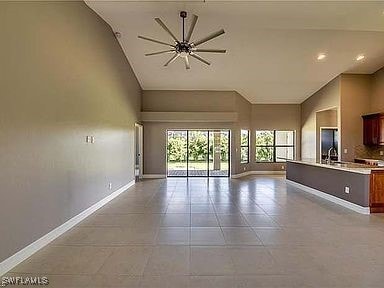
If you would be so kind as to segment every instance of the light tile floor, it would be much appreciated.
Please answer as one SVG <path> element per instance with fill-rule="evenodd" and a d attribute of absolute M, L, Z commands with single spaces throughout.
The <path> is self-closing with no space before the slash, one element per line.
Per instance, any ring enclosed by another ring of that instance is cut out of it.
<path fill-rule="evenodd" d="M 51 287 L 105 287 L 192 288 L 303 287 L 384 287 L 384 215 L 363 216 L 326 201 L 307 194 L 287 184 L 284 178 L 268 176 L 258 177 L 253 176 L 240 179 L 214 178 L 173 178 L 140 182 L 45 248 L 12 270 L 8 276 L 49 276 Z"/>

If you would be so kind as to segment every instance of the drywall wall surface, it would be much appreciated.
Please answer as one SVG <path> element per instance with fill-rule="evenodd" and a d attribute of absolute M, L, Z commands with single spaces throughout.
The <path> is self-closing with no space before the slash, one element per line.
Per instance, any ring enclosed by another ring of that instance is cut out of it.
<path fill-rule="evenodd" d="M 354 161 L 355 156 L 355 148 L 363 144 L 363 120 L 361 116 L 369 112 L 370 108 L 370 103 L 372 92 L 372 75 L 341 74 L 341 103 L 340 107 L 341 119 L 341 160 L 346 161 Z"/>
<path fill-rule="evenodd" d="M 301 159 L 316 159 L 316 150 L 317 143 L 316 126 L 316 113 L 322 111 L 332 109 L 336 109 L 338 112 L 338 127 L 340 127 L 340 115 L 339 111 L 340 107 L 340 75 L 323 87 L 306 100 L 301 104 Z"/>
<path fill-rule="evenodd" d="M 139 117 L 141 88 L 110 27 L 82 2 L 31 2 L 0 2 L 0 64 L 0 181 L 2 185 L 0 192 L 0 262 L 36 240 L 134 179 L 134 124 Z M 94 144 L 86 143 L 86 136 L 94 136 Z"/>

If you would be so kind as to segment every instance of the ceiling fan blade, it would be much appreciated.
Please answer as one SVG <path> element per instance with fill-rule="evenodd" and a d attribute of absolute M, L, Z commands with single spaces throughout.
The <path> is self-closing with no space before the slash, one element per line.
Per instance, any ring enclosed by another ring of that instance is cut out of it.
<path fill-rule="evenodd" d="M 212 64 L 198 55 L 194 53 L 193 53 L 188 54 L 192 57 L 195 57 L 193 58 L 197 59 L 202 62 L 208 65 Z"/>
<path fill-rule="evenodd" d="M 176 37 L 164 23 L 160 18 L 155 18 L 155 20 L 169 35 L 173 38 L 175 42 L 179 42 L 177 38 Z"/>
<path fill-rule="evenodd" d="M 184 57 L 185 65 L 186 69 L 190 69 L 190 65 L 189 61 L 188 56 L 186 56 Z"/>
<path fill-rule="evenodd" d="M 217 53 L 226 53 L 226 50 L 224 49 L 196 49 L 192 51 L 198 52 L 202 52 Z"/>
<path fill-rule="evenodd" d="M 174 45 L 164 42 L 154 39 L 142 36 L 139 35 L 138 38 L 149 41 L 154 42 L 160 44 L 166 45 L 169 46 L 174 47 Z"/>
<path fill-rule="evenodd" d="M 218 31 L 209 35 L 208 36 L 197 41 L 193 42 L 194 46 L 197 46 L 201 44 L 211 40 L 225 33 L 224 29 L 222 29 Z"/>
<path fill-rule="evenodd" d="M 187 36 L 185 40 L 187 42 L 189 42 L 195 27 L 196 23 L 198 19 L 198 16 L 197 15 L 193 15 L 193 16 L 190 28 L 189 29 Z"/>
<path fill-rule="evenodd" d="M 163 65 L 166 66 L 167 66 L 176 60 L 179 56 L 179 54 L 175 53 L 176 54 Z"/>
<path fill-rule="evenodd" d="M 149 56 L 162 54 L 167 53 L 175 52 L 175 50 L 166 50 L 162 51 L 150 53 L 145 54 L 145 56 Z"/>

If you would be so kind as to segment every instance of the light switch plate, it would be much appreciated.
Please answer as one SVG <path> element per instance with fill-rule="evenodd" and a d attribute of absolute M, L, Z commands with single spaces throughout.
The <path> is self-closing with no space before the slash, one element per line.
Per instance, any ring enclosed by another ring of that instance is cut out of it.
<path fill-rule="evenodd" d="M 344 150 L 344 154 L 347 154 L 348 153 L 348 149 L 346 147 Z"/>
<path fill-rule="evenodd" d="M 384 151 L 380 151 L 380 156 L 384 156 Z"/>

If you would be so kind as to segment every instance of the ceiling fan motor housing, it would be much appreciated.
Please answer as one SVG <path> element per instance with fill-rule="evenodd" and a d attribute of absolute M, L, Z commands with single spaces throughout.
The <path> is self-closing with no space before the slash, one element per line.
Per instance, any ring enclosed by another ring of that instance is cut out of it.
<path fill-rule="evenodd" d="M 180 42 L 176 44 L 175 48 L 177 53 L 187 53 L 189 54 L 192 50 L 192 45 L 190 43 L 186 42 Z"/>

